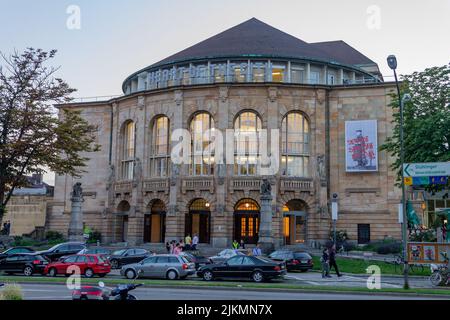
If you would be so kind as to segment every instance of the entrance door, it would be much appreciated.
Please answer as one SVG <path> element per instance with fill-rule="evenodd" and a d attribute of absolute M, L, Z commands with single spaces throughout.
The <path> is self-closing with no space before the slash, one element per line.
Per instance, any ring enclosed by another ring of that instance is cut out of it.
<path fill-rule="evenodd" d="M 155 213 L 153 214 L 146 214 L 144 217 L 144 243 L 163 243 L 165 236 L 165 214 L 159 214 Z"/>
<path fill-rule="evenodd" d="M 190 234 L 191 238 L 196 234 L 198 235 L 199 239 L 199 243 L 210 243 L 210 218 L 211 214 L 210 209 L 210 204 L 204 199 L 199 198 L 195 200 L 191 203 L 189 212 L 186 216 L 185 223 L 185 235 Z"/>
<path fill-rule="evenodd" d="M 259 213 L 250 213 L 235 213 L 235 238 L 239 243 L 242 239 L 246 244 L 255 244 L 258 242 L 259 226 Z"/>
<path fill-rule="evenodd" d="M 122 242 L 126 242 L 128 237 L 128 216 L 123 216 L 122 223 Z"/>

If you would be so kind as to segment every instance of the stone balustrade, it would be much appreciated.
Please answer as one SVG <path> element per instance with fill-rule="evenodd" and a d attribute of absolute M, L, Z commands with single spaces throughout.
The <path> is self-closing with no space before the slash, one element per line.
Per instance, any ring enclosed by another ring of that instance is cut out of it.
<path fill-rule="evenodd" d="M 298 178 L 281 178 L 280 185 L 280 194 L 284 194 L 286 192 L 308 192 L 311 194 L 315 193 L 314 192 L 314 183 L 312 179 Z"/>
<path fill-rule="evenodd" d="M 192 178 L 186 178 L 182 180 L 182 187 L 181 185 L 182 190 L 181 190 L 184 195 L 187 191 L 209 191 L 210 193 L 214 193 L 214 178 L 212 177 L 194 177 Z"/>
<path fill-rule="evenodd" d="M 144 180 L 143 185 L 143 191 L 147 193 L 148 192 L 163 192 L 167 194 L 168 194 L 169 190 L 169 179 L 167 178 L 159 178 L 157 179 L 152 179 Z"/>
<path fill-rule="evenodd" d="M 230 187 L 230 193 L 232 193 L 236 191 L 242 191 L 246 192 L 253 191 L 260 191 L 262 180 L 253 178 L 241 177 L 243 178 L 234 178 L 231 180 Z"/>
<path fill-rule="evenodd" d="M 114 183 L 114 192 L 117 193 L 130 193 L 132 192 L 133 184 L 131 181 L 121 181 Z"/>

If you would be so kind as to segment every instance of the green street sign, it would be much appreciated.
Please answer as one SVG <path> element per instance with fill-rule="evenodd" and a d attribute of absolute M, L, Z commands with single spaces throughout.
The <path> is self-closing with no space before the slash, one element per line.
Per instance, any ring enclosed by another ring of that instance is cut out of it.
<path fill-rule="evenodd" d="M 450 162 L 432 162 L 430 163 L 406 163 L 403 165 L 404 177 L 419 177 L 442 176 L 450 176 Z"/>

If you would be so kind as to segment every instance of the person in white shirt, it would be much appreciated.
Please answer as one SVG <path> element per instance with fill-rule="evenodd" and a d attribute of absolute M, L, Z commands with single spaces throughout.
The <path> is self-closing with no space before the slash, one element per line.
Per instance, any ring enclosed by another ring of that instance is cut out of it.
<path fill-rule="evenodd" d="M 198 235 L 196 234 L 194 234 L 194 236 L 192 240 L 192 250 L 197 250 L 196 247 L 199 241 Z"/>
<path fill-rule="evenodd" d="M 260 249 L 259 245 L 260 247 L 259 242 L 254 249 L 253 247 L 252 255 L 253 253 L 253 256 L 261 256 L 262 254 L 261 247 Z"/>

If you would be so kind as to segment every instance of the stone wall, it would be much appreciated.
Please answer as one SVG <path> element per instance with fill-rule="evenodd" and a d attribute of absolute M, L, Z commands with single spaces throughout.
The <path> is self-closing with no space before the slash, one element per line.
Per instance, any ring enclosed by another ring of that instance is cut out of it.
<path fill-rule="evenodd" d="M 45 227 L 46 223 L 46 204 L 49 199 L 44 195 L 27 195 L 23 196 L 12 196 L 6 208 L 7 212 L 3 218 L 1 224 L 3 227 L 3 222 L 9 220 L 11 224 L 10 236 L 21 236 L 25 234 L 29 234 L 34 231 L 36 227 Z"/>
<path fill-rule="evenodd" d="M 166 224 L 166 240 L 179 239 L 184 236 L 184 218 L 192 201 L 197 198 L 205 198 L 211 205 L 211 244 L 218 246 L 228 246 L 232 240 L 234 227 L 233 207 L 241 198 L 251 198 L 259 202 L 259 183 L 261 177 L 250 178 L 245 188 L 238 188 L 239 181 L 246 178 L 233 176 L 233 165 L 227 165 L 221 174 L 218 169 L 211 177 L 189 177 L 186 165 L 179 168 L 179 175 L 166 178 L 154 178 L 149 176 L 149 163 L 151 128 L 152 121 L 156 116 L 163 115 L 169 117 L 171 130 L 178 128 L 188 128 L 190 120 L 196 112 L 203 111 L 209 112 L 215 120 L 216 129 L 224 130 L 233 128 L 234 119 L 242 110 L 255 110 L 262 119 L 262 127 L 270 130 L 281 128 L 282 119 L 290 111 L 301 111 L 309 121 L 311 131 L 310 178 L 285 179 L 278 174 L 269 177 L 272 185 L 273 231 L 277 245 L 282 245 L 282 208 L 289 200 L 298 199 L 303 201 L 307 209 L 307 241 L 323 241 L 327 239 L 331 226 L 329 203 L 330 193 L 339 193 L 340 217 L 337 229 L 347 229 L 352 240 L 356 238 L 357 223 L 371 223 L 371 239 L 380 239 L 387 235 L 400 238 L 400 229 L 396 223 L 396 207 L 400 194 L 394 186 L 394 173 L 388 168 L 392 160 L 383 152 L 379 152 L 379 171 L 372 173 L 345 173 L 344 125 L 346 120 L 378 119 L 378 142 L 380 146 L 391 131 L 392 114 L 387 94 L 394 86 L 386 85 L 340 87 L 331 88 L 318 86 L 250 84 L 228 85 L 210 85 L 152 91 L 128 96 L 103 103 L 70 105 L 65 106 L 83 111 L 83 116 L 90 122 L 99 125 L 98 142 L 102 148 L 101 152 L 89 154 L 88 172 L 79 180 L 66 176 L 57 176 L 55 194 L 48 217 L 48 229 L 56 229 L 67 232 L 70 207 L 70 192 L 74 183 L 80 181 L 86 194 L 83 206 L 85 222 L 101 231 L 107 241 L 118 241 L 121 221 L 118 208 L 124 203 L 129 203 L 128 222 L 128 242 L 139 243 L 143 241 L 144 214 L 149 212 L 149 204 L 155 199 L 160 199 L 165 203 L 167 211 Z M 121 129 L 124 123 L 130 120 L 136 123 L 136 158 L 139 162 L 140 172 L 132 181 L 121 181 L 119 172 L 123 139 Z M 186 190 L 186 180 L 198 179 L 196 190 Z M 327 170 L 324 177 L 319 177 L 319 159 L 324 162 Z M 110 166 L 109 157 L 110 149 L 112 157 Z M 111 136 L 111 119 L 113 132 Z"/>

